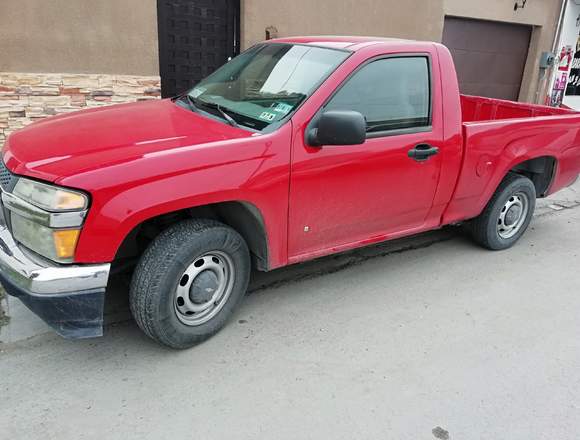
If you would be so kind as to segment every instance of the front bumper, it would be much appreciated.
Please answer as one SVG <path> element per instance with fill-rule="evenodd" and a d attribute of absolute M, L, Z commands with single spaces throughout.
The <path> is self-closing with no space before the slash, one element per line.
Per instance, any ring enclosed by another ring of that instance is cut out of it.
<path fill-rule="evenodd" d="M 62 336 L 69 338 L 84 338 L 101 336 L 103 332 L 103 315 L 105 292 L 110 270 L 110 264 L 88 265 L 58 265 L 44 261 L 20 248 L 5 225 L 0 224 L 0 281 L 9 295 L 19 298 L 23 303 Z"/>

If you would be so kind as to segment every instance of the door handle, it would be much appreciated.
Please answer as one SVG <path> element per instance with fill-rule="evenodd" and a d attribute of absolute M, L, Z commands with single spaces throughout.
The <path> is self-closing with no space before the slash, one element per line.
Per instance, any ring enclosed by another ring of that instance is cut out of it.
<path fill-rule="evenodd" d="M 432 156 L 438 154 L 440 148 L 432 146 L 428 144 L 418 144 L 412 149 L 408 151 L 408 157 L 413 159 L 416 161 L 420 162 L 428 160 Z"/>

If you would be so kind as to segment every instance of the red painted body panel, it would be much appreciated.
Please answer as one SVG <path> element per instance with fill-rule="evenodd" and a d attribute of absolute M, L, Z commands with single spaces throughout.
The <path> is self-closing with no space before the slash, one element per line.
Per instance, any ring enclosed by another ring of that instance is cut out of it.
<path fill-rule="evenodd" d="M 465 95 L 460 95 L 463 122 L 474 122 L 509 119 L 524 118 L 530 118 L 544 116 L 568 115 L 576 113 L 572 110 L 567 108 L 559 108 L 515 102 L 497 99 Z"/>
<path fill-rule="evenodd" d="M 305 146 L 305 130 L 312 117 L 341 83 L 361 64 L 371 58 L 383 55 L 406 53 L 428 54 L 433 65 L 439 63 L 435 44 L 424 44 L 409 47 L 404 43 L 392 42 L 387 49 L 382 45 L 372 45 L 360 49 L 335 72 L 293 119 L 295 129 L 290 189 L 289 246 L 289 262 L 297 262 L 357 246 L 361 243 L 381 241 L 402 231 L 421 230 L 439 222 L 440 212 L 433 219 L 432 207 L 439 181 L 443 157 L 449 155 L 444 138 L 441 82 L 438 69 L 433 70 L 433 126 L 432 131 L 368 139 L 364 145 L 315 147 Z M 419 163 L 408 158 L 406 153 L 420 142 L 439 146 L 442 153 L 423 163 Z"/>
<path fill-rule="evenodd" d="M 480 214 L 505 175 L 516 165 L 527 160 L 545 156 L 553 157 L 557 161 L 555 176 L 547 194 L 553 193 L 574 182 L 580 172 L 580 114 L 571 114 L 552 117 L 527 118 L 464 124 L 465 154 L 456 190 L 443 217 L 442 223 L 447 224 L 475 217 Z"/>
<path fill-rule="evenodd" d="M 98 169 L 129 162 L 146 154 L 165 151 L 169 148 L 249 137 L 250 133 L 187 111 L 168 100 L 117 105 L 91 109 L 61 115 L 45 119 L 12 134 L 9 139 L 10 148 L 5 149 L 4 158 L 8 167 L 15 173 L 52 181 L 61 180 Z M 119 178 L 125 177 L 120 173 Z"/>
<path fill-rule="evenodd" d="M 235 200 L 251 203 L 262 213 L 270 244 L 269 255 L 272 268 L 286 263 L 286 232 L 291 123 L 269 135 L 258 135 L 191 112 L 167 100 L 109 107 L 105 109 L 83 111 L 48 119 L 13 134 L 4 151 L 4 161 L 14 173 L 56 182 L 61 185 L 82 189 L 91 194 L 91 206 L 76 251 L 75 262 L 87 263 L 111 261 L 126 235 L 142 221 L 168 212 L 215 202 Z"/>
<path fill-rule="evenodd" d="M 124 238 L 140 223 L 156 216 L 181 209 L 225 201 L 243 201 L 254 205 L 261 212 L 266 228 L 270 268 L 434 228 L 479 215 L 504 175 L 516 164 L 535 157 L 550 156 L 557 158 L 557 168 L 550 193 L 570 184 L 580 174 L 580 115 L 571 111 L 475 97 L 460 97 L 453 63 L 449 51 L 439 44 L 358 37 L 306 37 L 275 41 L 341 48 L 354 52 L 295 113 L 290 121 L 270 134 L 253 133 L 189 111 L 168 100 L 115 106 L 49 118 L 11 135 L 2 154 L 8 168 L 15 173 L 87 191 L 91 196 L 91 207 L 77 247 L 75 261 L 81 263 L 111 262 Z M 305 129 L 322 104 L 353 70 L 372 57 L 399 53 L 422 53 L 430 56 L 433 75 L 433 122 L 431 131 L 366 140 L 365 145 L 313 148 L 304 144 Z M 407 158 L 407 150 L 424 141 L 439 147 L 440 153 L 423 164 Z"/>
<path fill-rule="evenodd" d="M 556 108 L 481 97 L 460 95 L 463 122 L 464 158 L 456 190 L 442 219 L 442 224 L 447 224 L 475 217 L 480 214 L 505 175 L 516 165 L 527 160 L 545 156 L 554 157 L 557 162 L 556 172 L 547 194 L 553 193 L 574 182 L 580 171 L 580 114 L 570 109 Z"/>

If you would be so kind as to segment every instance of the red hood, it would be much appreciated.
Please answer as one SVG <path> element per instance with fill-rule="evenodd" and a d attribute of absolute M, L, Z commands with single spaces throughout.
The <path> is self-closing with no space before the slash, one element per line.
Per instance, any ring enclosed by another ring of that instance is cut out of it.
<path fill-rule="evenodd" d="M 251 133 L 196 114 L 175 104 L 170 100 L 158 100 L 138 103 L 125 104 L 80 111 L 49 118 L 33 124 L 12 134 L 9 138 L 3 152 L 3 158 L 8 168 L 15 173 L 52 181 L 95 169 L 133 160 L 148 154 L 164 150 L 177 148 L 251 136 Z"/>

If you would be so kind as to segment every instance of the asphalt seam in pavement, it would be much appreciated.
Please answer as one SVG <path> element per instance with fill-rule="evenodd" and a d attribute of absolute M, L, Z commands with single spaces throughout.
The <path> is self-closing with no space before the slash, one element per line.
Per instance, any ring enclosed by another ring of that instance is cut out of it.
<path fill-rule="evenodd" d="M 565 210 L 571 210 L 580 207 L 580 201 L 576 200 L 572 201 L 552 200 L 548 206 L 544 207 L 545 211 L 541 212 L 536 212 L 533 217 L 539 218 L 550 215 L 557 214 Z M 562 209 L 555 209 L 551 206 L 557 206 Z"/>
<path fill-rule="evenodd" d="M 6 295 L 3 289 L 0 286 L 0 329 L 4 326 L 8 324 L 10 318 L 9 317 L 6 313 L 4 309 L 4 307 L 5 299 Z"/>

